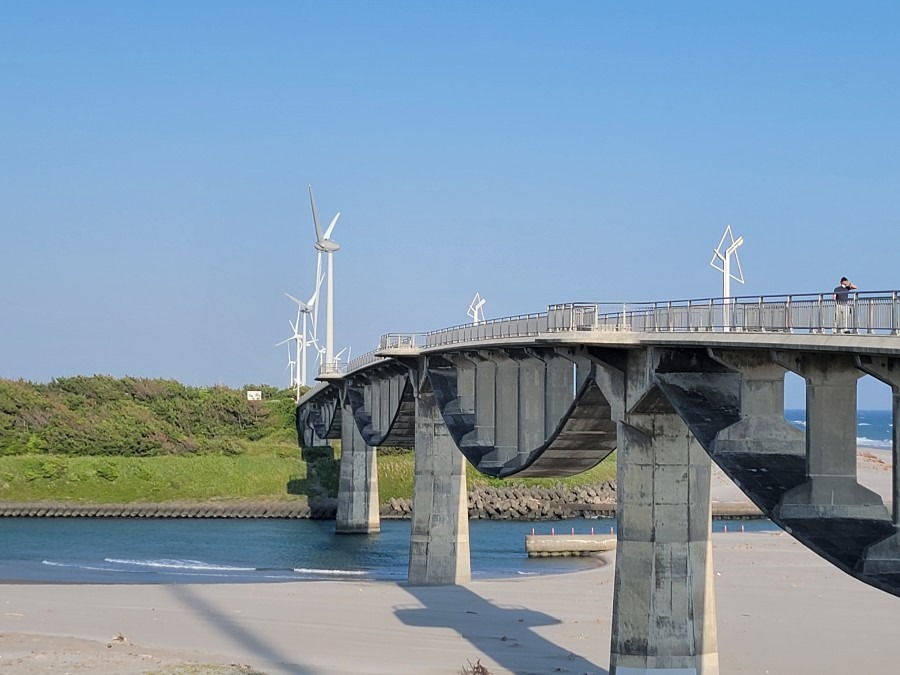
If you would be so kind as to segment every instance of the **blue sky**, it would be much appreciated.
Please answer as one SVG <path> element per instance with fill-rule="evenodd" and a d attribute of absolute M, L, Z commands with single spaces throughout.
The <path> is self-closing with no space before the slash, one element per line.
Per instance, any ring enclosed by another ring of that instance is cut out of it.
<path fill-rule="evenodd" d="M 828 291 L 846 274 L 864 290 L 898 289 L 900 142 L 900 4 L 889 2 L 634 2 L 82 2 L 5 2 L 0 30 L 0 230 L 2 234 L 0 376 L 45 381 L 61 375 L 101 373 L 176 378 L 188 384 L 287 383 L 286 352 L 272 345 L 288 335 L 294 308 L 282 292 L 307 297 L 314 286 L 314 236 L 305 186 L 313 184 L 322 219 L 342 211 L 333 237 L 343 247 L 336 255 L 336 347 L 364 353 L 386 332 L 425 331 L 465 322 L 468 303 L 480 291 L 488 317 L 542 311 L 548 303 L 582 300 L 630 301 L 719 296 L 722 279 L 707 263 L 726 223 L 747 239 L 740 253 L 746 279 L 738 294 Z M 887 387 L 863 383 L 859 406 L 888 408 Z M 802 405 L 802 386 L 788 384 L 788 406 Z"/>

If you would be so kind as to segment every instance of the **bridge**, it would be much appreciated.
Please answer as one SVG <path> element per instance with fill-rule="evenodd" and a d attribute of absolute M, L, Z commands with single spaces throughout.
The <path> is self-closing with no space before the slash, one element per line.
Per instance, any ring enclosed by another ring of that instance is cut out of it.
<path fill-rule="evenodd" d="M 900 403 L 900 291 L 853 293 L 848 305 L 836 305 L 831 295 L 788 295 L 619 304 L 577 302 L 552 305 L 546 311 L 415 334 L 383 335 L 377 349 L 347 364 L 324 364 L 318 385 L 299 400 L 297 422 L 301 446 L 312 447 L 340 438 L 342 447 L 336 531 L 371 532 L 379 530 L 376 447 L 414 447 L 415 467 L 409 570 L 409 584 L 461 584 L 470 580 L 465 460 L 490 477 L 570 476 L 591 468 L 617 451 L 617 542 L 610 668 L 614 675 L 719 673 L 711 540 L 710 475 L 714 461 L 766 515 L 805 546 L 855 578 L 894 595 L 900 595 L 900 463 L 897 456 Z M 894 424 L 892 504 L 858 483 L 856 465 L 857 380 L 867 374 L 891 386 Z M 784 419 L 784 376 L 789 371 L 805 379 L 807 425 L 804 433 Z"/>

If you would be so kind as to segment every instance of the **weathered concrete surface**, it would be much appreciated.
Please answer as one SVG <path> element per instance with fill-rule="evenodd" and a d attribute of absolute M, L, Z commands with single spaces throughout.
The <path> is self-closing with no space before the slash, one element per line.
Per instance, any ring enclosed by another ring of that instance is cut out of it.
<path fill-rule="evenodd" d="M 869 546 L 864 554 L 863 571 L 868 574 L 887 575 L 887 574 L 900 576 L 900 427 L 900 373 L 900 359 L 883 357 L 856 357 L 856 366 L 892 387 L 892 412 L 893 426 L 892 449 L 892 519 L 894 526 L 894 532 L 882 540 Z"/>
<path fill-rule="evenodd" d="M 672 413 L 627 414 L 620 424 L 617 475 L 619 505 L 617 515 L 618 535 L 610 662 L 612 675 L 634 675 L 641 673 L 715 675 L 719 672 L 710 527 L 710 459 L 679 417 Z"/>
<path fill-rule="evenodd" d="M 608 535 L 586 534 L 562 534 L 558 535 L 526 535 L 525 542 L 525 548 L 529 557 L 560 556 L 577 556 L 610 551 L 616 548 L 616 538 Z"/>
<path fill-rule="evenodd" d="M 471 577 L 465 460 L 454 444 L 444 423 L 428 378 L 418 377 L 416 389 L 416 445 L 414 487 L 408 580 L 411 585 L 450 585 L 466 583 Z"/>
<path fill-rule="evenodd" d="M 349 404 L 344 402 L 345 409 L 342 418 L 341 454 L 338 499 L 335 532 L 343 534 L 368 533 L 380 532 L 380 519 L 376 451 L 365 443 L 355 422 Z"/>

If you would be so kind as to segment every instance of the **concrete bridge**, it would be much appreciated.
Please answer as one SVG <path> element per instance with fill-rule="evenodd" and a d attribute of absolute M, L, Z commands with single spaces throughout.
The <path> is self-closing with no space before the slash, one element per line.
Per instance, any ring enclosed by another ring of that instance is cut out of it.
<path fill-rule="evenodd" d="M 460 584 L 470 580 L 467 508 L 464 458 L 490 476 L 569 476 L 591 468 L 617 450 L 617 551 L 610 662 L 614 675 L 719 673 L 711 543 L 710 473 L 713 460 L 773 521 L 813 551 L 858 580 L 900 596 L 900 474 L 897 436 L 900 384 L 900 292 L 854 293 L 849 308 L 836 306 L 830 295 L 761 297 L 615 305 L 568 303 L 549 306 L 548 311 L 417 334 L 385 334 L 376 350 L 340 369 L 327 363 L 316 386 L 298 403 L 298 433 L 305 448 L 340 438 L 342 446 L 337 532 L 373 532 L 379 529 L 376 458 L 377 446 L 404 446 L 416 449 L 409 573 L 410 584 Z M 867 373 L 892 387 L 894 438 L 892 505 L 858 483 L 856 469 L 857 380 Z M 790 370 L 806 381 L 807 423 L 805 434 L 784 420 L 784 374 Z"/>

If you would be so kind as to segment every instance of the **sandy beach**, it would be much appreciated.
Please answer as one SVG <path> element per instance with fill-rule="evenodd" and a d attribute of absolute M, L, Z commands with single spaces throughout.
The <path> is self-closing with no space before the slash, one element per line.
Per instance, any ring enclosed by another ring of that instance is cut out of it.
<path fill-rule="evenodd" d="M 599 568 L 573 574 L 471 582 L 461 587 L 415 587 L 383 582 L 304 582 L 272 584 L 114 586 L 3 584 L 0 617 L 0 673 L 188 674 L 201 675 L 248 673 L 307 675 L 400 674 L 456 674 L 478 661 L 492 673 L 608 673 L 614 554 Z M 720 672 L 798 675 L 804 673 L 892 672 L 900 661 L 900 640 L 896 640 L 900 599 L 857 582 L 808 551 L 786 534 L 744 534 L 714 534 Z M 872 460 L 860 455 L 860 481 L 887 495 L 891 488 L 889 467 L 878 452 Z M 719 475 L 713 486 L 713 499 L 731 500 L 735 487 Z"/>

